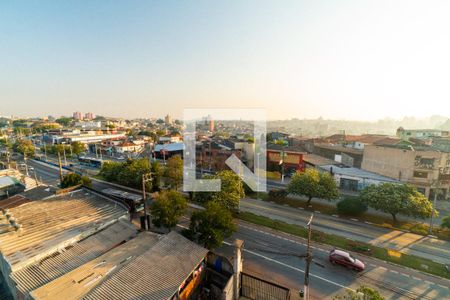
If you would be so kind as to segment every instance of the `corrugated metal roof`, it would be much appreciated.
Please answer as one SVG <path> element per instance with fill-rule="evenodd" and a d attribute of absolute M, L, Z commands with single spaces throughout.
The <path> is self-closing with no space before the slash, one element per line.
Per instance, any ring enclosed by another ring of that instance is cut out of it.
<path fill-rule="evenodd" d="M 83 299 L 88 300 L 124 300 L 128 299 L 153 300 L 169 299 L 177 292 L 179 287 L 206 255 L 208 250 L 192 242 L 175 232 L 171 232 L 163 238 L 153 247 L 141 255 L 107 279 L 94 289 Z"/>
<path fill-rule="evenodd" d="M 30 293 L 33 299 L 37 299 L 41 300 L 46 299 L 50 300 L 57 299 L 62 299 L 66 300 L 75 299 L 80 299 L 88 293 L 106 277 L 112 274 L 152 247 L 159 241 L 160 236 L 154 233 L 147 232 L 143 232 L 133 239 L 125 243 L 90 261 L 70 272 L 35 290 Z"/>
<path fill-rule="evenodd" d="M 137 231 L 135 227 L 127 221 L 119 221 L 101 231 L 73 245 L 64 248 L 49 257 L 47 257 L 34 264 L 28 266 L 9 275 L 16 284 L 18 290 L 25 294 L 44 285 L 49 282 L 69 272 L 95 258 L 107 252 L 112 248 L 136 235 Z"/>
<path fill-rule="evenodd" d="M 15 223 L 22 227 L 16 231 L 3 213 L 0 219 L 0 251 L 2 256 L 11 266 L 12 271 L 16 271 L 33 261 L 47 256 L 65 244 L 72 244 L 79 240 L 112 223 L 119 218 L 127 215 L 127 210 L 122 206 L 86 190 L 79 190 L 71 193 L 39 201 L 32 201 L 9 209 L 8 213 L 15 219 Z"/>

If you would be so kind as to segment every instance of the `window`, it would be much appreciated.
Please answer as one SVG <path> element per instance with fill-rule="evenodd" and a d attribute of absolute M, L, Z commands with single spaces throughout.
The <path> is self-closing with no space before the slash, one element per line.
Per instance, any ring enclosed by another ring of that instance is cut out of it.
<path fill-rule="evenodd" d="M 426 172 L 418 171 L 414 171 L 414 172 L 413 176 L 417 178 L 428 178 L 428 173 Z"/>

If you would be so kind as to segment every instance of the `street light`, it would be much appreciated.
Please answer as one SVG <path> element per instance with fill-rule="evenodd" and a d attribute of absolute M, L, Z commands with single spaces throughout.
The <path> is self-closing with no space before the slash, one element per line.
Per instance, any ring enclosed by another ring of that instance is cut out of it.
<path fill-rule="evenodd" d="M 311 249 L 310 245 L 311 241 L 311 234 L 312 230 L 311 227 L 314 214 L 311 214 L 311 216 L 307 224 L 308 228 L 308 240 L 307 245 L 306 262 L 306 266 L 304 280 L 304 288 L 303 292 L 305 300 L 309 300 L 310 295 L 309 290 L 309 276 L 310 264 L 312 260 Z"/>

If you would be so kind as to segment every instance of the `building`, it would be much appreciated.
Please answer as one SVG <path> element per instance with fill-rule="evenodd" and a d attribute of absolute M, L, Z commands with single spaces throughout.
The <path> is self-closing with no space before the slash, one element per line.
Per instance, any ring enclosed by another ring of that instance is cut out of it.
<path fill-rule="evenodd" d="M 166 125 L 168 125 L 172 124 L 172 119 L 170 115 L 168 114 L 166 115 L 164 120 Z"/>
<path fill-rule="evenodd" d="M 440 151 L 430 146 L 422 145 L 413 145 L 407 143 L 395 145 L 374 145 L 366 146 L 364 150 L 364 158 L 362 164 L 362 169 L 395 179 L 416 186 L 418 190 L 428 197 L 434 197 L 434 193 L 438 191 L 439 198 L 443 199 L 447 198 L 450 185 L 450 157 L 449 153 Z"/>
<path fill-rule="evenodd" d="M 116 202 L 99 194 L 84 189 L 80 189 L 66 194 L 57 195 L 36 201 L 25 198 L 19 199 L 8 199 L 0 202 L 0 229 L 0 270 L 9 288 L 15 299 L 27 299 L 26 291 L 20 289 L 15 279 L 21 270 L 37 263 L 42 264 L 46 258 L 65 254 L 64 249 L 69 249 L 77 245 L 77 243 L 119 221 L 129 219 L 128 208 L 120 202 Z M 62 270 L 69 268 L 80 261 L 73 259 L 61 266 Z M 114 245 L 120 244 L 124 240 L 118 239 L 109 244 Z M 58 268 L 54 268 L 50 266 L 49 271 L 62 272 Z M 31 283 L 31 278 L 21 279 Z M 95 252 L 96 248 L 88 248 Z M 40 274 L 35 275 L 42 279 Z"/>
<path fill-rule="evenodd" d="M 217 141 L 203 141 L 196 144 L 196 164 L 198 169 L 203 170 L 214 171 L 229 170 L 229 168 L 225 162 L 233 154 L 240 159 L 242 158 L 242 150 L 235 148 L 231 145 L 226 145 Z"/>
<path fill-rule="evenodd" d="M 87 112 L 86 114 L 85 112 L 84 119 L 90 120 L 92 120 L 96 117 L 95 116 L 92 112 Z"/>
<path fill-rule="evenodd" d="M 73 119 L 78 120 L 83 120 L 83 114 L 80 112 L 74 112 L 73 115 Z"/>
<path fill-rule="evenodd" d="M 146 231 L 139 233 L 137 229 L 129 220 L 128 207 L 101 194 L 87 189 L 80 189 L 64 194 L 56 195 L 35 201 L 19 195 L 0 202 L 0 266 L 4 279 L 13 298 L 22 300 L 85 299 L 106 299 L 110 300 L 135 299 L 196 299 L 207 293 L 214 299 L 232 300 L 240 291 L 234 288 L 239 279 L 242 268 L 241 248 L 242 243 L 235 247 L 235 261 L 230 261 L 226 258 L 215 254 L 187 239 L 174 231 L 164 235 Z"/>
<path fill-rule="evenodd" d="M 114 151 L 117 153 L 122 153 L 120 154 L 129 153 L 134 153 L 142 151 L 144 148 L 144 146 L 142 144 L 138 145 L 131 141 L 124 141 L 118 145 L 114 146 Z"/>
<path fill-rule="evenodd" d="M 66 132 L 57 132 L 53 133 L 49 132 L 49 133 L 43 135 L 43 139 L 45 143 L 50 144 L 70 144 L 74 142 L 79 142 L 87 144 L 90 143 L 96 143 L 111 139 L 120 138 L 126 138 L 126 132 L 109 133 L 105 133 L 101 131 L 90 131 L 82 132 L 78 131 Z"/>
<path fill-rule="evenodd" d="M 385 183 L 400 183 L 400 181 L 384 176 L 356 168 L 343 166 L 331 165 L 322 165 L 317 168 L 322 171 L 329 172 L 334 178 L 339 188 L 342 190 L 355 192 L 360 191 L 369 185 Z"/>
<path fill-rule="evenodd" d="M 75 127 L 87 130 L 97 129 L 97 130 L 101 129 L 102 125 L 100 121 L 80 121 L 75 123 Z M 86 117 L 85 120 L 87 119 Z"/>
<path fill-rule="evenodd" d="M 361 168 L 363 157 L 363 150 L 346 147 L 341 145 L 319 144 L 314 144 L 313 153 L 318 155 L 335 161 L 351 167 Z"/>
<path fill-rule="evenodd" d="M 397 130 L 396 135 L 401 139 L 406 141 L 412 138 L 419 139 L 430 139 L 436 137 L 449 137 L 449 131 L 446 131 L 438 129 L 404 129 L 403 127 L 399 127 Z"/>
<path fill-rule="evenodd" d="M 302 148 L 296 147 L 288 147 L 275 144 L 268 144 L 267 147 L 267 171 L 272 172 L 278 172 L 286 174 L 284 175 L 289 175 L 293 173 L 298 172 L 304 171 L 306 166 L 303 158 L 306 153 Z"/>
<path fill-rule="evenodd" d="M 175 143 L 159 144 L 155 145 L 153 150 L 152 151 L 153 157 L 159 159 L 165 160 L 173 156 L 178 155 L 183 156 L 184 144 L 185 143 L 180 142 L 179 143 Z"/>

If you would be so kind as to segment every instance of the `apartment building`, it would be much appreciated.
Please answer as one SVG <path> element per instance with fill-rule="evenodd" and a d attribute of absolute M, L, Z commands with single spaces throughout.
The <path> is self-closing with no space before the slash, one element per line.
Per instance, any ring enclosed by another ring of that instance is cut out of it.
<path fill-rule="evenodd" d="M 449 197 L 450 179 L 450 153 L 446 152 L 440 151 L 433 147 L 424 145 L 417 145 L 400 144 L 396 145 L 368 145 L 364 148 L 364 152 L 362 164 L 362 169 L 392 178 L 411 184 L 417 187 L 419 191 L 423 193 L 428 197 L 433 198 L 437 190 L 439 199 L 446 199 Z"/>

